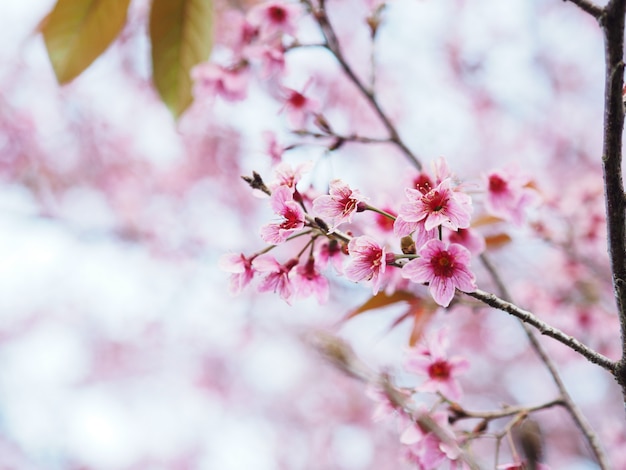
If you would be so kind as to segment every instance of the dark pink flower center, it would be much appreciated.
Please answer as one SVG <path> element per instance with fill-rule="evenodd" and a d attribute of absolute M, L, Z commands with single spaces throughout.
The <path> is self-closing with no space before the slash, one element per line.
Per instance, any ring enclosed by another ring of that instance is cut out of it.
<path fill-rule="evenodd" d="M 499 193 L 504 192 L 507 188 L 507 183 L 504 179 L 497 175 L 491 175 L 489 178 L 489 191 L 495 193 Z"/>
<path fill-rule="evenodd" d="M 268 9 L 268 15 L 271 21 L 275 23 L 284 23 L 287 17 L 287 12 L 283 7 L 274 5 Z"/>
<path fill-rule="evenodd" d="M 358 201 L 355 199 L 348 196 L 349 197 L 345 197 L 339 201 L 339 204 L 342 208 L 342 215 L 346 216 L 347 215 L 355 211 L 357 208 Z"/>
<path fill-rule="evenodd" d="M 380 214 L 376 214 L 376 218 L 375 220 L 378 227 L 382 230 L 386 232 L 393 232 L 394 220 Z M 391 213 L 390 210 L 386 209 L 385 208 L 386 212 Z M 396 214 L 391 214 L 394 215 Z"/>
<path fill-rule="evenodd" d="M 314 258 L 310 258 L 307 262 L 304 268 L 300 274 L 307 279 L 311 281 L 317 278 L 318 274 L 315 268 L 315 265 Z"/>
<path fill-rule="evenodd" d="M 447 193 L 434 190 L 430 192 L 424 196 L 423 200 L 429 212 L 433 213 L 441 211 L 446 208 L 448 201 Z"/>
<path fill-rule="evenodd" d="M 426 173 L 420 173 L 417 178 L 414 179 L 414 188 L 425 194 L 429 193 L 434 186 L 432 181 Z"/>
<path fill-rule="evenodd" d="M 373 270 L 378 268 L 382 263 L 383 262 L 382 257 L 382 249 L 372 248 L 368 254 L 367 257 L 367 262 L 371 265 L 372 269 Z"/>
<path fill-rule="evenodd" d="M 290 105 L 295 108 L 301 108 L 305 106 L 306 102 L 306 97 L 300 93 L 295 91 L 293 91 L 288 100 Z"/>
<path fill-rule="evenodd" d="M 453 257 L 446 251 L 441 251 L 432 257 L 430 261 L 431 266 L 435 274 L 435 276 L 440 277 L 449 278 L 453 276 L 455 271 L 455 263 Z"/>
<path fill-rule="evenodd" d="M 282 214 L 285 219 L 280 225 L 280 228 L 288 230 L 292 229 L 296 229 L 300 227 L 301 222 L 302 222 L 297 212 L 291 209 L 288 209 Z"/>
<path fill-rule="evenodd" d="M 449 379 L 451 371 L 448 361 L 440 360 L 433 363 L 429 366 L 428 371 L 429 377 L 434 379 L 443 381 Z"/>

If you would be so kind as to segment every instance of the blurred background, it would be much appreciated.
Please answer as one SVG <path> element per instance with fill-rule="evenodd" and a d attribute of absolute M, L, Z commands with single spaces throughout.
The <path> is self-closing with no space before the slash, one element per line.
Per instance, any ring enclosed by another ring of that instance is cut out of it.
<path fill-rule="evenodd" d="M 111 48 L 77 79 L 62 88 L 56 83 L 38 27 L 54 0 L 0 1 L 0 469 L 186 469 L 257 470 L 414 468 L 402 462 L 397 426 L 371 422 L 374 406 L 362 386 L 327 365 L 309 346 L 310 333 L 328 328 L 348 339 L 371 366 L 398 368 L 407 346 L 411 324 L 390 328 L 397 311 L 370 313 L 341 325 L 340 318 L 368 298 L 368 289 L 337 280 L 327 306 L 306 298 L 288 306 L 277 297 L 248 290 L 235 298 L 228 294 L 228 275 L 217 268 L 218 257 L 227 252 L 253 253 L 263 247 L 258 228 L 272 217 L 267 202 L 255 197 L 239 177 L 255 170 L 271 179 L 272 171 L 263 132 L 273 131 L 286 146 L 296 140 L 263 83 L 251 83 L 246 101 L 198 100 L 176 124 L 152 88 L 146 27 L 147 0 L 132 1 L 127 27 Z M 571 4 L 556 0 L 464 1 L 395 0 L 388 5 L 375 47 L 378 94 L 408 145 L 427 163 L 444 154 L 462 180 L 480 181 L 487 168 L 516 163 L 529 172 L 554 210 L 569 206 L 573 223 L 581 187 L 592 193 L 586 215 L 595 214 L 603 223 L 599 161 L 602 116 L 603 44 L 596 24 Z M 453 334 L 461 338 L 470 331 L 485 350 L 463 384 L 476 406 L 505 402 L 538 403 L 554 392 L 543 371 L 531 377 L 523 335 L 506 316 L 483 313 L 480 329 L 471 313 L 438 314 L 435 325 L 452 324 Z M 333 157 L 322 144 L 296 148 L 284 157 L 294 164 L 312 160 L 316 167 L 307 181 L 323 191 L 329 177 L 341 177 L 383 203 L 401 198 L 408 165 L 394 148 L 348 144 Z M 313 77 L 311 94 L 321 101 L 334 128 L 346 133 L 363 124 L 367 132 L 380 133 L 373 119 L 353 117 L 366 109 L 329 54 L 312 48 L 290 52 L 285 84 L 299 90 Z M 610 378 L 551 344 L 564 366 L 566 382 L 587 411 L 599 411 L 592 420 L 602 430 L 615 462 L 621 462 L 620 412 L 615 424 L 608 418 L 621 402 Z M 563 287 L 561 256 L 527 241 L 536 234 L 516 228 L 511 244 L 493 255 L 522 299 L 538 301 L 534 283 Z M 328 6 L 349 59 L 360 73 L 367 74 L 372 49 L 364 19 L 376 3 L 329 1 Z M 575 433 L 564 412 L 551 415 L 554 468 L 596 469 L 579 437 L 560 437 L 563 428 Z M 214 60 L 226 56 L 234 9 L 243 12 L 251 5 L 219 3 Z M 599 337 L 596 347 L 615 358 L 618 338 Z M 303 40 L 319 38 L 305 18 L 301 23 Z M 601 232 L 583 245 L 606 252 Z M 525 279 L 546 262 L 551 266 L 542 279 Z M 606 260 L 599 259 L 599 280 L 607 277 Z M 559 230 L 568 230 L 562 220 L 555 221 Z"/>

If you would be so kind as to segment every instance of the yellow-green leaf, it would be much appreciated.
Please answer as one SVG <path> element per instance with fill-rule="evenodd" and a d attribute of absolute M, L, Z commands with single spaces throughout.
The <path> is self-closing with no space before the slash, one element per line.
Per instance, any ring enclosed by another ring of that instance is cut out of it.
<path fill-rule="evenodd" d="M 49 56 L 58 81 L 62 84 L 71 81 L 86 69 L 98 56 L 104 52 L 117 36 L 122 29 L 126 21 L 128 6 L 131 0 L 58 0 L 54 8 L 42 24 L 41 28 Z"/>
<path fill-rule="evenodd" d="M 190 76 L 190 71 L 193 66 L 208 59 L 212 44 L 212 0 L 154 0 L 150 15 L 150 36 L 152 48 L 153 80 L 162 99 L 176 118 L 192 103 L 192 82 Z"/>

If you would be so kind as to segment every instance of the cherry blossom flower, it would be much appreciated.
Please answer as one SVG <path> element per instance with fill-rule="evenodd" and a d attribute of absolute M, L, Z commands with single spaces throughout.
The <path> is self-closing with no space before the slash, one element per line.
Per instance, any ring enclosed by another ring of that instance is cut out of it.
<path fill-rule="evenodd" d="M 317 250 L 317 255 L 318 265 L 320 269 L 325 269 L 330 262 L 337 273 L 342 275 L 343 271 L 343 258 L 344 254 L 341 245 L 337 240 L 331 239 L 320 244 Z"/>
<path fill-rule="evenodd" d="M 529 178 L 512 168 L 504 170 L 498 170 L 490 172 L 486 177 L 487 197 L 485 206 L 489 213 L 506 220 L 510 220 L 519 225 L 523 224 L 524 210 L 536 200 L 536 192 L 527 186 L 530 182 Z"/>
<path fill-rule="evenodd" d="M 290 276 L 290 272 L 294 266 L 298 263 L 297 259 L 292 259 L 283 265 L 278 262 L 275 258 L 270 255 L 261 255 L 253 260 L 253 267 L 259 272 L 263 272 L 268 273 L 261 282 L 258 287 L 259 292 L 270 292 L 278 293 L 281 298 L 290 304 L 294 293 L 294 288 Z"/>
<path fill-rule="evenodd" d="M 313 257 L 309 257 L 307 261 L 298 265 L 293 281 L 297 293 L 303 297 L 307 297 L 314 294 L 320 304 L 324 304 L 328 300 L 329 292 L 329 284 L 327 279 L 320 272 Z"/>
<path fill-rule="evenodd" d="M 286 34 L 294 35 L 296 30 L 296 23 L 301 13 L 300 5 L 293 3 L 288 3 L 277 1 L 271 1 L 257 5 L 250 10 L 248 17 L 250 24 L 259 27 L 262 38 L 268 39 L 277 35 Z"/>
<path fill-rule="evenodd" d="M 444 180 L 436 187 L 425 194 L 421 191 L 409 188 L 405 189 L 405 193 L 410 202 L 402 204 L 399 213 L 400 224 L 405 222 L 414 223 L 423 221 L 426 232 L 441 225 L 452 230 L 469 227 L 471 215 L 471 199 L 466 194 L 452 190 L 450 178 Z"/>
<path fill-rule="evenodd" d="M 196 97 L 211 97 L 220 96 L 229 101 L 237 101 L 246 99 L 249 76 L 249 67 L 245 66 L 225 67 L 216 64 L 205 62 L 194 67 L 191 72 L 191 77 L 194 81 L 194 93 Z"/>
<path fill-rule="evenodd" d="M 401 443 L 407 446 L 406 456 L 408 460 L 417 464 L 419 469 L 429 470 L 433 470 L 446 460 L 455 460 L 460 456 L 460 451 L 459 447 L 456 443 L 456 437 L 448 422 L 448 417 L 446 413 L 442 412 L 431 413 L 426 409 L 425 405 L 418 405 L 416 413 L 428 416 L 437 426 L 439 431 L 447 438 L 445 442 L 435 433 L 428 429 L 424 429 L 417 423 L 412 423 L 402 434 L 400 438 Z"/>
<path fill-rule="evenodd" d="M 474 276 L 469 269 L 470 252 L 464 247 L 455 243 L 448 245 L 436 238 L 427 242 L 419 251 L 420 258 L 414 259 L 405 264 L 402 269 L 402 276 L 416 283 L 429 283 L 429 290 L 435 301 L 441 306 L 446 307 L 450 304 L 457 288 L 462 291 L 471 292 L 476 289 Z"/>
<path fill-rule="evenodd" d="M 305 219 L 305 215 L 302 208 L 293 198 L 293 192 L 288 186 L 279 186 L 273 192 L 271 196 L 271 206 L 275 213 L 281 216 L 283 220 L 277 223 L 271 223 L 266 225 L 261 228 L 261 236 L 265 242 L 272 244 L 279 244 L 284 242 L 290 235 L 304 227 Z"/>
<path fill-rule="evenodd" d="M 462 394 L 460 386 L 456 378 L 457 375 L 466 371 L 469 367 L 469 362 L 464 358 L 457 356 L 448 358 L 447 351 L 449 344 L 449 340 L 447 336 L 446 330 L 440 330 L 434 338 L 426 345 L 420 345 L 409 350 L 409 355 L 406 362 L 406 369 L 410 371 L 427 377 L 426 381 L 420 385 L 419 390 L 426 392 L 439 392 L 448 398 L 454 400 L 459 400 Z"/>
<path fill-rule="evenodd" d="M 308 117 L 316 113 L 320 107 L 318 101 L 308 97 L 304 94 L 310 83 L 309 81 L 301 93 L 297 91 L 283 86 L 281 93 L 281 99 L 283 102 L 283 106 L 281 110 L 286 112 L 288 121 L 290 125 L 298 129 L 303 128 Z"/>
<path fill-rule="evenodd" d="M 449 232 L 448 237 L 448 242 L 459 244 L 468 249 L 472 255 L 478 255 L 484 251 L 486 247 L 486 243 L 484 237 L 471 228 L 461 228 L 454 232 Z"/>
<path fill-rule="evenodd" d="M 240 292 L 249 284 L 253 277 L 254 271 L 252 264 L 252 260 L 241 254 L 229 254 L 224 254 L 218 262 L 219 269 L 232 273 L 230 277 L 230 289 L 231 293 L 236 294 Z"/>
<path fill-rule="evenodd" d="M 355 282 L 359 282 L 365 280 L 372 280 L 374 295 L 378 292 L 384 275 L 388 258 L 385 248 L 380 246 L 375 240 L 368 236 L 360 236 L 352 239 L 348 245 L 348 249 L 351 259 L 350 263 L 345 267 L 345 274 L 348 279 Z M 389 254 L 389 258 L 393 258 L 393 254 Z"/>
<path fill-rule="evenodd" d="M 276 165 L 280 164 L 282 160 L 282 156 L 284 149 L 278 141 L 274 132 L 268 131 L 264 131 L 263 136 L 266 147 L 266 153 L 270 156 L 272 164 Z"/>
<path fill-rule="evenodd" d="M 259 78 L 263 80 L 267 80 L 273 77 L 283 76 L 285 69 L 285 52 L 282 45 L 274 46 L 263 44 L 252 47 L 249 47 L 246 52 L 246 56 L 251 60 L 255 60 L 260 62 L 260 67 Z"/>
<path fill-rule="evenodd" d="M 382 214 L 378 213 L 374 213 L 376 227 L 381 230 L 381 232 L 386 233 L 393 232 L 394 220 Z M 382 209 L 385 212 L 397 218 L 397 214 L 393 208 L 387 206 L 383 206 Z"/>
<path fill-rule="evenodd" d="M 352 221 L 353 214 L 359 209 L 359 204 L 366 200 L 357 190 L 353 190 L 345 183 L 338 179 L 334 179 L 330 184 L 329 195 L 323 195 L 316 198 L 313 203 L 313 210 L 320 217 L 332 219 L 332 224 L 331 231 L 343 223 Z"/>
<path fill-rule="evenodd" d="M 294 167 L 292 167 L 289 163 L 285 162 L 281 163 L 276 167 L 275 172 L 276 179 L 270 184 L 270 188 L 273 190 L 281 186 L 285 186 L 294 190 L 297 184 L 305 173 L 307 173 L 312 168 L 313 164 L 310 160 L 306 162 L 301 163 Z"/>
<path fill-rule="evenodd" d="M 372 382 L 368 384 L 366 391 L 366 395 L 376 403 L 376 407 L 372 415 L 372 421 L 377 422 L 387 419 L 388 417 L 395 416 L 400 418 L 402 422 L 402 426 L 407 426 L 410 422 L 410 417 L 402 408 L 392 402 L 389 397 L 388 393 L 386 393 L 383 386 L 380 383 Z M 394 394 L 398 394 L 401 400 L 405 400 L 408 402 L 411 398 L 411 392 L 407 390 L 394 388 Z"/>

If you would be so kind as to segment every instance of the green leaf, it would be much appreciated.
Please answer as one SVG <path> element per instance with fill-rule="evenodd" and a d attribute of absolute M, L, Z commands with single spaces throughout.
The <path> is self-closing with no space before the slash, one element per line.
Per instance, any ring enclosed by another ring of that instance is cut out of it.
<path fill-rule="evenodd" d="M 192 102 L 192 84 L 190 72 L 193 66 L 209 58 L 212 45 L 212 19 L 213 9 L 211 0 L 154 0 L 150 15 L 150 35 L 152 47 L 153 78 L 156 87 L 162 99 L 175 117 L 179 117 L 182 113 Z"/>
<path fill-rule="evenodd" d="M 63 84 L 69 82 L 81 73 L 100 55 L 105 51 L 121 31 L 126 21 L 128 6 L 131 0 L 58 0 L 53 10 L 43 22 L 41 27 L 49 57 L 59 83 Z"/>

